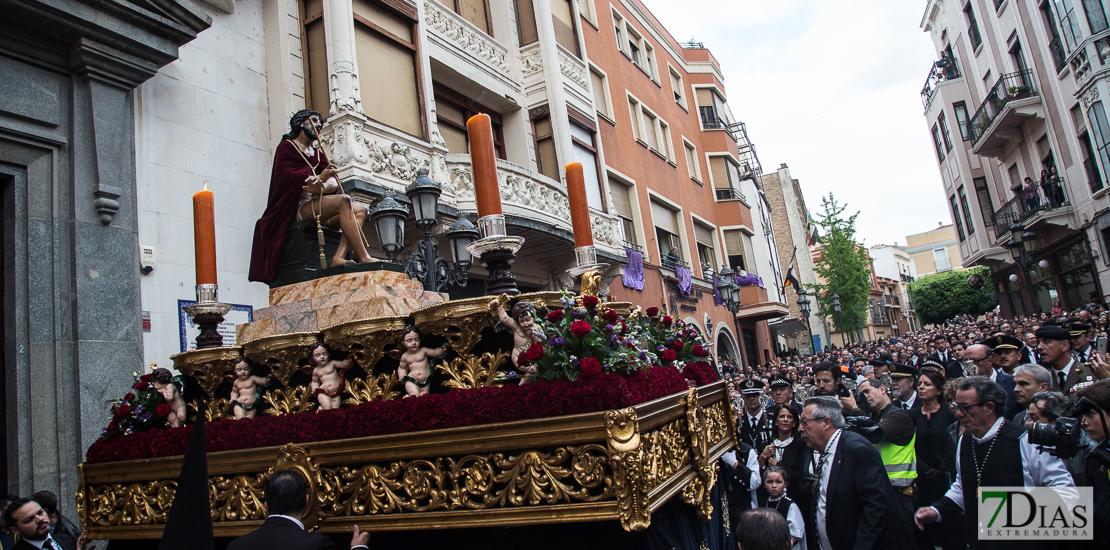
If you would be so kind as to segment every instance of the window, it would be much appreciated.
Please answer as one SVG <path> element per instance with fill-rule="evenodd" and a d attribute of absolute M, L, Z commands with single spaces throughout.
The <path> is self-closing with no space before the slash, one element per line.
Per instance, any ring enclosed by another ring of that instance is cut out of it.
<path fill-rule="evenodd" d="M 1102 189 L 1104 185 L 1100 170 L 1097 163 L 1094 151 L 1089 136 L 1089 132 L 1085 132 L 1078 137 L 1085 156 L 1083 163 L 1089 186 L 1092 193 L 1096 192 Z M 1110 256 L 1107 257 L 1108 261 L 1110 261 Z"/>
<path fill-rule="evenodd" d="M 1101 164 L 1104 171 L 1110 168 L 1110 125 L 1107 120 L 1102 102 L 1099 101 L 1092 104 L 1088 111 L 1089 126 L 1090 132 L 1093 136 L 1097 150 L 1097 156 Z M 1101 188 L 1101 180 L 1099 180 L 1099 188 Z"/>
<path fill-rule="evenodd" d="M 697 245 L 699 263 L 704 266 L 710 269 L 716 269 L 717 261 L 714 244 L 715 240 L 714 236 L 715 232 L 713 228 L 709 227 L 698 222 L 694 221 L 693 225 L 695 234 L 695 238 Z M 705 276 L 704 269 L 701 276 Z"/>
<path fill-rule="evenodd" d="M 628 46 L 627 52 L 637 66 L 644 67 L 644 63 L 642 53 L 642 38 L 635 29 L 626 26 L 626 30 Z"/>
<path fill-rule="evenodd" d="M 624 38 L 624 34 L 623 30 L 624 24 L 624 19 L 615 10 L 612 12 L 613 18 L 616 42 L 619 51 L 625 51 L 626 44 Z"/>
<path fill-rule="evenodd" d="M 641 108 L 642 118 L 642 122 L 643 138 L 649 148 L 659 152 L 659 141 L 657 131 L 657 117 L 651 112 Z"/>
<path fill-rule="evenodd" d="M 964 186 L 960 186 L 958 189 L 958 193 L 959 197 L 967 233 L 969 236 L 974 234 L 975 230 L 970 211 Z"/>
<path fill-rule="evenodd" d="M 963 9 L 968 28 L 968 36 L 972 49 L 973 50 L 977 50 L 981 44 L 981 38 L 973 10 L 972 2 L 968 2 Z"/>
<path fill-rule="evenodd" d="M 646 55 L 646 66 L 640 67 L 643 68 L 653 80 L 657 80 L 656 64 L 655 59 L 654 48 L 644 40 L 644 47 Z"/>
<path fill-rule="evenodd" d="M 538 33 L 536 24 L 534 8 L 532 0 L 515 0 L 519 40 L 520 46 L 524 46 L 538 41 Z"/>
<path fill-rule="evenodd" d="M 936 265 L 936 271 L 941 272 L 951 270 L 952 268 L 947 252 L 948 251 L 944 248 L 933 249 L 935 267 Z"/>
<path fill-rule="evenodd" d="M 302 16 L 302 44 L 304 65 L 305 85 L 305 103 L 311 108 L 321 113 L 326 114 L 330 112 L 329 88 L 327 67 L 325 26 L 323 21 L 322 6 L 323 0 L 304 0 L 301 5 L 303 9 Z"/>
<path fill-rule="evenodd" d="M 943 109 L 939 114 L 938 119 L 938 123 L 944 143 L 946 152 L 950 152 L 953 146 L 949 130 L 946 121 L 946 117 Z"/>
<path fill-rule="evenodd" d="M 729 156 L 710 156 L 709 161 L 714 188 L 721 190 L 731 190 L 734 186 L 733 175 L 734 171 L 729 169 Z"/>
<path fill-rule="evenodd" d="M 956 197 L 955 195 L 950 195 L 950 205 L 954 223 L 956 227 L 959 240 L 961 243 L 966 239 Z"/>
<path fill-rule="evenodd" d="M 1091 34 L 1094 35 L 1110 28 L 1102 4 L 1101 0 L 1082 0 L 1082 4 L 1089 24 Z"/>
<path fill-rule="evenodd" d="M 583 167 L 588 206 L 595 210 L 604 211 L 599 172 L 599 164 L 597 160 L 597 150 L 595 144 L 595 136 L 592 131 L 571 121 L 570 126 L 570 131 L 572 139 L 572 146 L 575 162 L 580 162 Z"/>
<path fill-rule="evenodd" d="M 596 27 L 597 25 L 597 21 L 594 3 L 594 0 L 579 0 L 579 13 L 588 20 Z"/>
<path fill-rule="evenodd" d="M 675 212 L 668 207 L 652 200 L 651 209 L 661 263 L 665 267 L 674 267 L 673 261 L 668 261 L 667 256 L 673 250 L 681 261 L 682 253 L 678 237 L 678 229 Z"/>
<path fill-rule="evenodd" d="M 661 119 L 657 119 L 657 125 L 660 142 L 658 152 L 670 162 L 674 163 L 674 156 L 670 130 L 669 125 Z"/>
<path fill-rule="evenodd" d="M 1008 171 L 1008 175 L 1010 180 L 1010 184 L 1011 190 L 1014 190 L 1015 192 L 1023 186 L 1023 182 L 1016 162 L 1009 167 Z"/>
<path fill-rule="evenodd" d="M 1073 0 L 1053 0 L 1053 4 L 1060 24 L 1060 28 L 1067 46 L 1067 51 L 1070 52 L 1075 49 L 1082 36 L 1082 33 L 1079 28 L 1076 14 L 1074 12 Z"/>
<path fill-rule="evenodd" d="M 609 90 L 606 76 L 591 64 L 590 68 L 591 84 L 595 109 L 598 113 L 608 120 L 612 122 L 613 116 Z"/>
<path fill-rule="evenodd" d="M 364 113 L 370 118 L 412 135 L 424 137 L 422 101 L 418 77 L 414 21 L 370 0 L 353 0 L 355 43 L 359 74 L 365 76 L 359 82 Z"/>
<path fill-rule="evenodd" d="M 628 100 L 630 115 L 631 125 L 633 132 L 634 139 L 644 142 L 643 133 L 639 102 L 630 96 Z"/>
<path fill-rule="evenodd" d="M 485 0 L 436 0 L 438 1 L 464 18 L 464 19 L 473 24 L 488 35 L 492 36 L 491 24 L 488 6 Z"/>
<path fill-rule="evenodd" d="M 491 117 L 495 151 L 497 158 L 506 159 L 503 131 L 503 123 L 501 115 L 468 99 L 467 97 L 452 90 L 444 88 L 438 83 L 433 83 L 433 87 L 436 106 L 437 125 L 441 135 L 446 143 L 450 153 L 463 154 L 469 153 L 469 136 L 465 122 L 471 117 L 480 113 L 486 113 Z"/>
<path fill-rule="evenodd" d="M 551 0 L 550 4 L 556 41 L 561 46 L 577 57 L 581 57 L 576 33 L 575 14 L 570 0 Z"/>
<path fill-rule="evenodd" d="M 544 175 L 556 181 L 560 181 L 560 173 L 552 127 L 549 115 L 545 114 L 533 119 L 533 125 L 538 171 Z"/>
<path fill-rule="evenodd" d="M 688 169 L 689 176 L 696 181 L 700 182 L 702 181 L 700 173 L 700 164 L 695 146 L 688 141 L 683 139 L 685 158 Z"/>
<path fill-rule="evenodd" d="M 932 127 L 932 136 L 934 143 L 935 149 L 938 157 L 938 161 L 943 162 L 945 158 L 945 151 L 942 144 L 938 124 L 934 124 Z"/>
<path fill-rule="evenodd" d="M 685 109 L 687 109 L 685 97 L 685 89 L 684 89 L 682 76 L 672 67 L 668 66 L 668 70 L 670 77 L 672 92 L 676 103 L 683 107 Z"/>
<path fill-rule="evenodd" d="M 982 219 L 985 227 L 991 227 L 994 225 L 993 220 L 993 205 L 986 177 L 973 178 L 973 184 L 976 192 L 977 200 L 979 204 Z"/>
<path fill-rule="evenodd" d="M 732 122 L 732 118 L 731 113 L 723 97 L 717 92 L 716 88 L 696 88 L 696 95 L 699 108 L 699 112 L 703 129 L 727 129 Z"/>
<path fill-rule="evenodd" d="M 728 261 L 728 266 L 733 270 L 738 272 L 745 270 L 745 263 L 744 258 L 745 250 L 743 242 L 743 233 L 739 230 L 723 230 L 724 239 Z"/>
<path fill-rule="evenodd" d="M 611 175 L 609 176 L 609 186 L 612 198 L 612 211 L 619 219 L 622 238 L 626 246 L 637 243 L 633 221 L 633 214 L 632 203 L 635 199 L 632 193 L 633 187 L 626 185 Z"/>
<path fill-rule="evenodd" d="M 956 116 L 962 140 L 965 141 L 970 141 L 970 129 L 969 118 L 967 108 L 965 102 L 958 102 L 953 104 L 953 108 Z"/>

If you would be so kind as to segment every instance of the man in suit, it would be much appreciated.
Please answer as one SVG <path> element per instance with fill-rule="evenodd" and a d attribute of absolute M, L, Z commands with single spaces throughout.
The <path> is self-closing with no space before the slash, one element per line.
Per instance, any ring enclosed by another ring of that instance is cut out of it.
<path fill-rule="evenodd" d="M 1020 411 L 1015 392 L 1015 386 L 1014 377 L 1000 370 L 996 370 L 993 349 L 987 344 L 995 342 L 999 338 L 1007 338 L 1004 336 L 993 337 L 971 346 L 964 353 L 965 359 L 973 363 L 976 370 L 976 375 L 986 377 L 1000 385 L 1004 390 L 1007 397 L 1004 415 L 1010 419 Z"/>
<path fill-rule="evenodd" d="M 1069 332 L 1072 352 L 1077 358 L 1080 363 L 1089 363 L 1095 350 L 1093 337 L 1095 333 L 1092 329 L 1091 325 L 1081 322 L 1075 321 L 1062 326 Z"/>
<path fill-rule="evenodd" d="M 1015 382 L 1015 393 L 1019 407 L 1019 412 L 1011 417 L 1011 421 L 1019 425 L 1025 425 L 1028 413 L 1028 407 L 1037 393 L 1050 391 L 1052 376 L 1049 371 L 1040 365 L 1032 364 L 1025 364 L 1017 367 L 1014 374 Z"/>
<path fill-rule="evenodd" d="M 1062 393 L 1070 399 L 1074 401 L 1075 392 L 1079 390 L 1076 385 L 1096 381 L 1088 366 L 1076 359 L 1071 350 L 1071 336 L 1068 330 L 1060 326 L 1047 325 L 1042 327 L 1035 332 L 1039 342 L 1038 348 L 1041 356 L 1041 364 L 1047 368 L 1052 376 L 1051 389 Z"/>
<path fill-rule="evenodd" d="M 864 437 L 846 430 L 840 402 L 833 396 L 818 396 L 806 400 L 800 422 L 801 433 L 808 447 L 816 451 L 818 464 L 811 515 L 813 536 L 806 535 L 810 550 L 884 549 L 914 547 L 910 529 L 903 517 L 879 453 Z"/>
<path fill-rule="evenodd" d="M 256 530 L 233 541 L 227 546 L 228 550 L 273 550 L 279 548 L 283 550 L 336 550 L 336 546 L 331 537 L 305 532 L 301 519 L 309 505 L 308 484 L 304 477 L 294 470 L 282 470 L 271 476 L 264 488 L 265 503 L 269 514 L 263 525 Z M 368 550 L 369 532 L 362 532 L 355 524 L 350 549 Z"/>
<path fill-rule="evenodd" d="M 743 403 L 743 409 L 740 413 L 739 432 L 740 440 L 746 443 L 758 452 L 772 439 L 773 430 L 770 415 L 764 408 L 764 385 L 762 381 L 753 378 L 744 381 L 741 386 L 741 392 Z"/>
<path fill-rule="evenodd" d="M 1023 362 L 1023 358 L 1022 349 L 1024 345 L 1022 341 L 1015 337 L 1004 335 L 997 335 L 979 342 L 992 349 L 993 354 L 992 359 L 995 369 L 1012 376 L 1015 368 Z"/>
<path fill-rule="evenodd" d="M 13 550 L 76 550 L 79 542 L 66 534 L 62 533 L 51 534 L 48 514 L 37 502 L 29 498 L 19 498 L 12 502 L 4 512 L 4 523 L 13 535 L 18 535 L 21 539 L 14 545 Z"/>

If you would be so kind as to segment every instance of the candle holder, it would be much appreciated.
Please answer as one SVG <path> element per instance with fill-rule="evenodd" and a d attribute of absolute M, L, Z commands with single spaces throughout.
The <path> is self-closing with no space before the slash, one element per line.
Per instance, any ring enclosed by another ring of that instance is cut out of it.
<path fill-rule="evenodd" d="M 572 277 L 576 279 L 591 271 L 603 272 L 608 269 L 609 263 L 598 263 L 596 249 L 593 245 L 588 246 L 578 247 L 575 250 L 576 262 L 576 266 L 567 270 Z"/>
<path fill-rule="evenodd" d="M 192 317 L 193 321 L 200 329 L 200 333 L 196 339 L 197 349 L 217 348 L 223 346 L 223 339 L 218 330 L 218 325 L 224 321 L 224 316 L 232 309 L 233 305 L 218 303 L 218 284 L 199 284 L 195 286 L 197 299 L 196 303 L 183 308 L 188 315 Z"/>
<path fill-rule="evenodd" d="M 466 246 L 467 250 L 486 268 L 489 274 L 485 282 L 486 295 L 519 295 L 515 277 L 511 272 L 510 267 L 524 241 L 523 237 L 507 235 L 504 214 L 497 214 L 480 217 L 478 223 L 481 238 Z"/>

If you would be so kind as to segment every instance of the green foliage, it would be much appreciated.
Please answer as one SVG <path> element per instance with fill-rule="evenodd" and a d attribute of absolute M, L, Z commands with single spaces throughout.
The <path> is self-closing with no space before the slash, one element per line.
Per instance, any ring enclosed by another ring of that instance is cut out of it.
<path fill-rule="evenodd" d="M 869 314 L 869 293 L 872 286 L 871 259 L 867 251 L 855 238 L 857 212 L 845 218 L 846 204 L 838 204 L 831 192 L 827 197 L 822 198 L 823 213 L 819 215 L 817 222 L 821 229 L 821 254 L 814 267 L 819 279 L 825 282 L 813 286 L 817 292 L 817 315 L 833 320 L 837 331 L 850 332 L 866 326 Z M 833 306 L 833 294 L 839 296 L 841 311 L 838 318 Z"/>
<path fill-rule="evenodd" d="M 990 269 L 985 267 L 979 267 L 969 271 L 952 271 L 924 276 L 909 285 L 909 293 L 917 315 L 923 324 L 939 324 L 958 315 L 982 315 L 994 309 L 997 304 L 997 297 L 992 287 Z M 983 277 L 984 283 L 980 289 L 972 289 L 966 281 L 971 273 L 976 273 Z"/>

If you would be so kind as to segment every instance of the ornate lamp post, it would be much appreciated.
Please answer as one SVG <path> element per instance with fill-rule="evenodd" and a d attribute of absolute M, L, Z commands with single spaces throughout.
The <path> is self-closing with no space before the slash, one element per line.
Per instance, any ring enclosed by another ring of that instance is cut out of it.
<path fill-rule="evenodd" d="M 1019 223 L 1015 223 L 1010 227 L 1011 239 L 1005 246 L 1010 249 L 1013 256 L 1020 266 L 1025 279 L 1025 284 L 1029 287 L 1031 300 L 1036 298 L 1033 294 L 1035 290 L 1031 282 L 1030 269 L 1032 262 L 1032 254 L 1036 253 L 1037 245 L 1036 240 L 1037 236 L 1033 231 L 1027 230 Z M 1016 273 L 1009 276 L 1010 281 L 1015 283 L 1020 280 Z"/>
<path fill-rule="evenodd" d="M 811 303 L 807 296 L 807 292 L 804 287 L 797 289 L 798 298 L 797 303 L 801 313 L 805 320 L 807 329 L 807 335 L 809 342 L 809 346 L 813 345 L 810 323 L 810 305 Z"/>
<path fill-rule="evenodd" d="M 421 281 L 425 290 L 440 292 L 448 285 L 463 286 L 467 283 L 469 270 L 473 263 L 473 257 L 467 246 L 478 238 L 478 231 L 467 219 L 461 218 L 446 231 L 452 254 L 452 264 L 439 255 L 438 245 L 431 232 L 438 223 L 438 199 L 442 192 L 441 185 L 429 178 L 427 169 L 419 169 L 416 179 L 404 190 L 413 205 L 415 222 L 423 233 L 418 245 L 419 250 L 411 253 L 405 265 L 405 272 L 410 278 Z M 386 252 L 389 261 L 397 262 L 399 253 L 404 249 L 404 223 L 408 215 L 408 208 L 387 196 L 369 213 L 377 229 L 382 250 Z"/>
<path fill-rule="evenodd" d="M 832 304 L 836 317 L 836 326 L 838 330 L 842 336 L 842 347 L 844 344 L 844 333 L 841 321 L 841 307 L 840 298 L 838 294 L 834 294 L 832 298 Z"/>
<path fill-rule="evenodd" d="M 741 291 L 739 286 L 734 283 L 734 272 L 727 265 L 722 267 L 718 273 L 718 291 L 728 310 L 732 315 L 737 338 L 736 342 L 737 348 L 738 360 L 743 367 L 744 361 L 741 353 L 740 346 L 741 331 L 738 319 L 736 315 L 740 309 L 741 301 Z"/>

